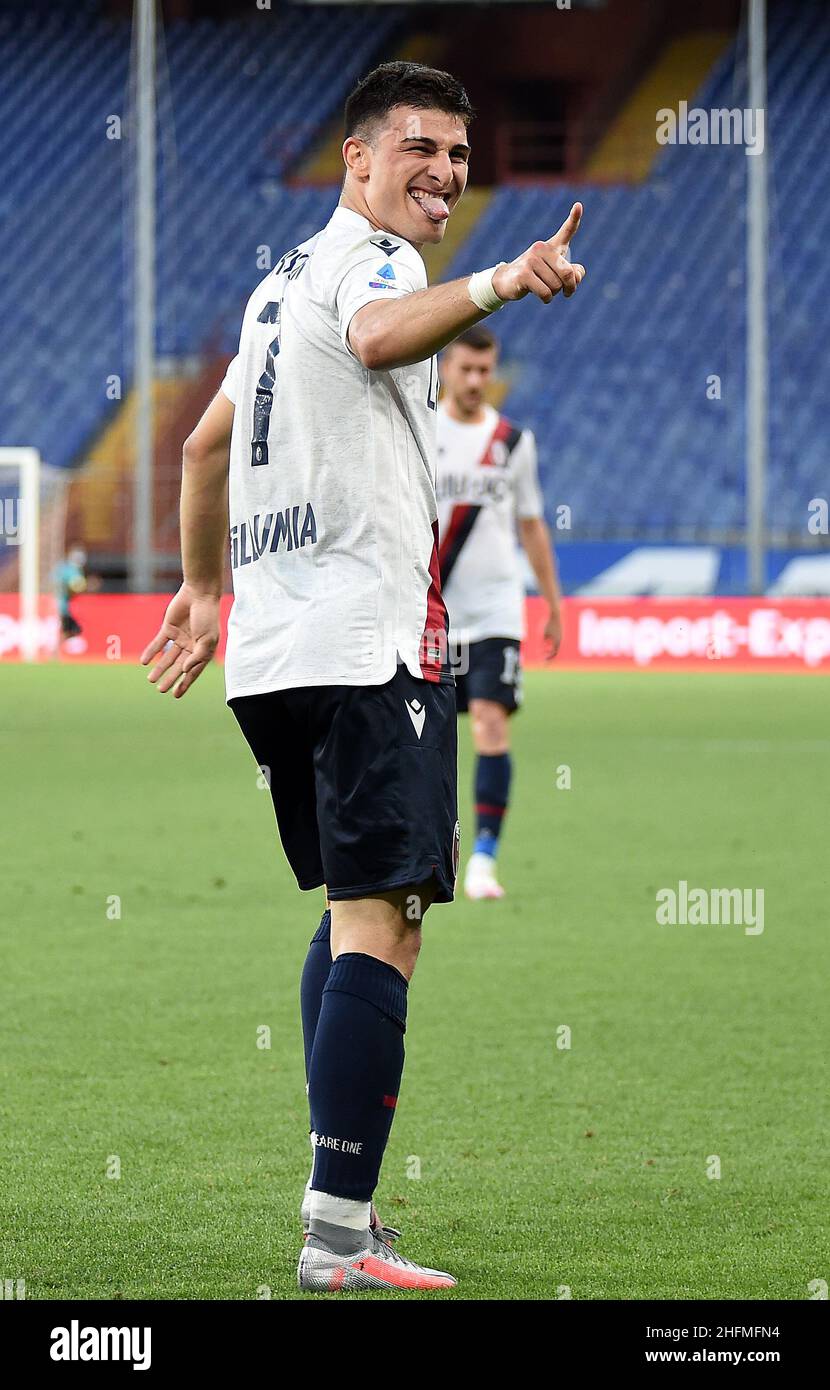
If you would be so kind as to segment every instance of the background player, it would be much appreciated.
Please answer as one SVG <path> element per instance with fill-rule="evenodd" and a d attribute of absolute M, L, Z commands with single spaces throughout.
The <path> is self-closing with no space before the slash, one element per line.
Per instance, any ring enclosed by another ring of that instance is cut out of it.
<path fill-rule="evenodd" d="M 56 567 L 53 579 L 56 604 L 60 623 L 61 642 L 75 643 L 82 633 L 81 626 L 71 610 L 71 603 L 73 598 L 87 590 L 88 583 L 85 571 L 87 560 L 86 552 L 82 547 L 76 546 L 69 550 L 66 556 Z"/>
<path fill-rule="evenodd" d="M 465 874 L 465 893 L 472 899 L 500 898 L 504 893 L 495 870 L 500 834 L 508 804 L 512 770 L 508 719 L 522 701 L 520 641 L 524 633 L 524 583 L 515 537 L 516 527 L 548 609 L 544 630 L 551 658 L 557 654 L 561 640 L 560 592 L 537 472 L 535 439 L 530 430 L 520 429 L 485 401 L 485 392 L 492 379 L 499 347 L 490 329 L 477 325 L 460 336 L 442 355 L 440 366 L 442 393 L 438 409 L 438 488 L 441 584 L 449 612 L 451 646 L 456 670 L 458 712 L 469 712 L 476 758 L 474 781 L 476 838 Z"/>
<path fill-rule="evenodd" d="M 142 658 L 159 690 L 185 694 L 217 649 L 229 493 L 231 559 L 235 593 L 226 652 L 227 697 L 258 762 L 267 767 L 282 842 L 301 889 L 325 886 L 331 903 L 308 952 L 301 999 L 315 1155 L 307 1237 L 297 1270 L 302 1289 L 449 1288 L 455 1279 L 403 1259 L 371 1226 L 371 1203 L 399 1092 L 408 983 L 420 948 L 421 918 L 431 902 L 452 899 L 457 853 L 455 794 L 455 697 L 438 572 L 434 434 L 437 393 L 436 352 L 507 300 L 574 293 L 585 271 L 566 257 L 581 214 L 579 203 L 551 240 L 536 243 L 512 262 L 429 289 L 419 246 L 439 240 L 467 181 L 469 101 L 450 74 L 399 61 L 377 68 L 360 83 L 346 103 L 345 178 L 340 202 L 326 228 L 285 254 L 248 301 L 237 355 L 219 392 L 185 446 L 181 511 L 183 584 Z"/>

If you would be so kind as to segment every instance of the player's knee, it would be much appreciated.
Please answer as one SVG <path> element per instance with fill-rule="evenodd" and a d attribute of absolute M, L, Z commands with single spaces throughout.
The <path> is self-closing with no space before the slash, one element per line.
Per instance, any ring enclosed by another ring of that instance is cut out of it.
<path fill-rule="evenodd" d="M 492 701 L 476 701 L 471 707 L 474 740 L 478 752 L 491 753 L 505 751 L 508 740 L 508 720 L 506 708 Z"/>
<path fill-rule="evenodd" d="M 398 968 L 409 980 L 414 972 L 422 942 L 422 935 L 420 925 L 407 927 L 402 935 L 398 938 L 396 948 L 397 959 L 395 963 Z"/>
<path fill-rule="evenodd" d="M 434 879 L 369 898 L 332 902 L 332 956 L 353 952 L 371 955 L 392 965 L 409 979 L 413 973 L 421 945 L 421 926 L 424 915 L 434 898 L 436 887 Z"/>
<path fill-rule="evenodd" d="M 365 924 L 351 923 L 344 926 L 332 924 L 332 958 L 345 954 L 354 953 L 369 955 L 394 967 L 409 980 L 413 974 L 421 945 L 421 924 L 407 924 L 399 917 Z"/>

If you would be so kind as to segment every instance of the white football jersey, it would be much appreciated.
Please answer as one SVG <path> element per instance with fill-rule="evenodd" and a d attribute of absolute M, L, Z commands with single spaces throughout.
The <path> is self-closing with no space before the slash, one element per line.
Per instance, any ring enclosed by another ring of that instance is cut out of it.
<path fill-rule="evenodd" d="M 231 561 L 235 600 L 230 613 L 225 667 L 227 698 L 302 686 L 383 684 L 394 676 L 399 656 L 413 675 L 434 682 L 452 683 L 438 567 L 435 462 L 437 371 L 435 358 L 390 371 L 367 371 L 346 343 L 353 313 L 372 300 L 395 298 L 427 287 L 426 268 L 416 247 L 340 206 L 324 229 L 284 255 L 251 296 L 243 320 L 238 354 L 231 363 L 221 389 L 235 405 L 230 456 L 229 498 Z"/>
<path fill-rule="evenodd" d="M 529 430 L 521 430 L 487 404 L 482 423 L 461 423 L 451 418 L 443 402 L 438 403 L 438 466 L 437 487 L 440 543 L 439 556 L 443 595 L 449 612 L 451 644 L 455 645 L 495 637 L 524 637 L 524 584 L 516 534 L 516 519 L 543 517 L 544 507 L 537 472 L 535 437 Z"/>

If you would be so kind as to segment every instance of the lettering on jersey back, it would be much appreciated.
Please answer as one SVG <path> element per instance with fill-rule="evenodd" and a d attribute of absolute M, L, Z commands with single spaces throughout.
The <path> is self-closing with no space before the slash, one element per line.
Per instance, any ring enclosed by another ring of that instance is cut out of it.
<path fill-rule="evenodd" d="M 260 312 L 257 317 L 257 322 L 265 324 L 278 324 L 281 310 L 281 306 L 279 302 L 269 301 Z"/>
<path fill-rule="evenodd" d="M 275 275 L 284 274 L 290 280 L 296 279 L 301 273 L 309 259 L 309 254 L 301 252 L 298 248 L 293 248 L 281 257 L 274 270 Z"/>
<path fill-rule="evenodd" d="M 256 514 L 252 519 L 232 527 L 230 535 L 231 551 L 231 565 L 233 570 L 258 561 L 266 552 L 273 554 L 283 551 L 291 551 L 315 544 L 318 538 L 317 522 L 311 502 L 306 502 L 304 506 L 296 504 L 281 511 Z"/>

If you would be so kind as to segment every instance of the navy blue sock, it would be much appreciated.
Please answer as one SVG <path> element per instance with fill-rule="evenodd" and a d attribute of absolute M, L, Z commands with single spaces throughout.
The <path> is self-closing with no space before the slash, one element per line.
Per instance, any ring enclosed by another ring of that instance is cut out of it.
<path fill-rule="evenodd" d="M 474 853 L 487 853 L 495 858 L 498 848 L 498 841 L 508 803 L 512 768 L 511 756 L 508 752 L 495 755 L 478 755 L 475 774 L 476 839 L 474 845 Z"/>
<path fill-rule="evenodd" d="M 372 1199 L 396 1106 L 403 1066 L 408 983 L 397 969 L 369 955 L 346 952 L 334 961 L 325 986 L 310 1065 L 309 1094 L 315 1149 L 312 1189 L 360 1202 Z"/>
<path fill-rule="evenodd" d="M 301 977 L 300 990 L 300 1002 L 305 1059 L 306 1077 L 308 1081 L 311 1056 L 322 1000 L 323 991 L 332 965 L 330 938 L 331 914 L 328 908 L 323 914 L 318 928 L 310 944 Z"/>

